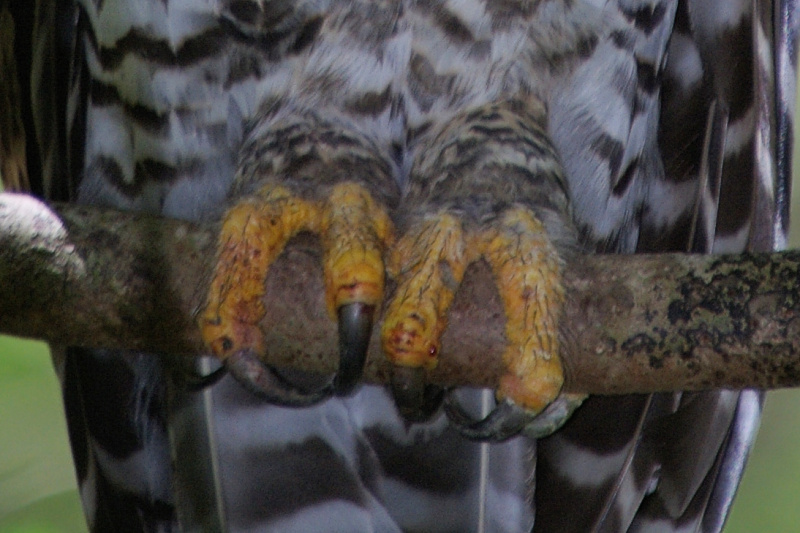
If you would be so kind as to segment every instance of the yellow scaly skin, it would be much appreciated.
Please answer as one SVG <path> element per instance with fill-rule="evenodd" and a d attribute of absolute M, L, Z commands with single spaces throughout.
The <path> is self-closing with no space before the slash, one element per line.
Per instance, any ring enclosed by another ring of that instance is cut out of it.
<path fill-rule="evenodd" d="M 203 340 L 210 346 L 214 354 L 223 361 L 236 352 L 247 349 L 264 354 L 263 337 L 257 326 L 265 313 L 263 306 L 264 281 L 272 264 L 292 237 L 304 231 L 320 234 L 323 244 L 326 299 L 332 318 L 340 306 L 357 302 L 375 306 L 382 300 L 384 284 L 383 250 L 392 239 L 392 225 L 387 215 L 362 186 L 349 182 L 344 182 L 333 186 L 325 201 L 311 201 L 302 199 L 283 186 L 269 185 L 261 189 L 258 194 L 242 201 L 229 210 L 224 218 L 218 242 L 218 257 L 205 308 L 199 320 Z"/>

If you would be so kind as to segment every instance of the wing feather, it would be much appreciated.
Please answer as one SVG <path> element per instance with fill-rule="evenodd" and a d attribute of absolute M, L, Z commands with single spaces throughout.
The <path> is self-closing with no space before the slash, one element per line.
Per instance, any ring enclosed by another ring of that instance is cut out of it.
<path fill-rule="evenodd" d="M 28 172 L 28 164 L 26 152 L 27 139 L 22 117 L 23 110 L 31 107 L 24 102 L 27 94 L 25 81 L 26 77 L 25 44 L 17 41 L 25 41 L 25 36 L 29 33 L 32 14 L 31 6 L 27 3 L 11 6 L 7 1 L 0 5 L 0 111 L 0 182 L 7 191 L 28 191 L 31 187 Z"/>
<path fill-rule="evenodd" d="M 678 3 L 670 33 L 668 58 L 660 73 L 658 145 L 664 165 L 664 173 L 636 171 L 633 180 L 650 180 L 641 204 L 638 233 L 639 251 L 691 250 L 696 252 L 780 249 L 785 242 L 786 204 L 793 84 L 797 23 L 796 2 L 771 2 L 683 0 Z M 537 452 L 536 531 L 721 531 L 757 429 L 764 394 L 757 391 L 711 391 L 621 398 L 590 398 L 559 433 L 539 442 Z M 620 12 L 654 12 L 660 8 L 660 2 L 619 3 Z"/>

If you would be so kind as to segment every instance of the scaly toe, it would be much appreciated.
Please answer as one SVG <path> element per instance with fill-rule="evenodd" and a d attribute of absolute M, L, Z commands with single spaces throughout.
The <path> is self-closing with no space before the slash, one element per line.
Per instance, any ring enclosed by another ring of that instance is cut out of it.
<path fill-rule="evenodd" d="M 446 325 L 446 313 L 466 266 L 463 233 L 458 217 L 447 213 L 440 213 L 436 216 L 425 220 L 407 232 L 394 248 L 392 268 L 396 275 L 398 286 L 385 314 L 382 333 L 382 345 L 385 355 L 393 363 L 392 388 L 397 406 L 403 416 L 410 421 L 425 420 L 438 410 L 445 391 L 441 388 L 427 384 L 427 370 L 435 368 L 438 362 L 441 335 Z"/>
<path fill-rule="evenodd" d="M 392 240 L 392 226 L 384 207 L 374 200 L 368 191 L 358 184 L 346 182 L 335 185 L 324 205 L 321 230 L 324 251 L 324 271 L 326 286 L 326 300 L 330 312 L 337 317 L 339 328 L 339 369 L 334 381 L 335 394 L 344 395 L 350 393 L 357 385 L 362 375 L 372 328 L 373 316 L 383 297 L 384 275 L 383 251 L 388 242 Z"/>

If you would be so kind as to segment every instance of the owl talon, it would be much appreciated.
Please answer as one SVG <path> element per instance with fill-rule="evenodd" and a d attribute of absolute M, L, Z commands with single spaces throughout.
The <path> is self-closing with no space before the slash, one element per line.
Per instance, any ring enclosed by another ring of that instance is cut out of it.
<path fill-rule="evenodd" d="M 528 424 L 522 429 L 525 435 L 532 438 L 543 438 L 553 433 L 562 427 L 565 423 L 589 395 L 584 394 L 566 393 L 562 393 Z"/>
<path fill-rule="evenodd" d="M 540 413 L 536 413 L 521 407 L 509 399 L 502 400 L 485 418 L 479 420 L 472 418 L 458 403 L 452 394 L 445 399 L 444 407 L 449 420 L 462 435 L 473 440 L 499 442 L 523 434 L 531 438 L 543 438 L 558 430 L 581 404 L 587 395 L 582 394 L 571 394 L 563 393 Z"/>
<path fill-rule="evenodd" d="M 429 419 L 438 409 L 444 397 L 444 389 L 434 385 L 427 384 L 425 372 L 422 368 L 405 367 L 399 366 L 393 369 L 391 379 L 392 391 L 395 403 L 402 416 L 407 420 L 413 422 L 420 422 Z"/>
<path fill-rule="evenodd" d="M 425 371 L 436 367 L 448 310 L 468 264 L 483 258 L 491 268 L 507 319 L 505 332 L 508 343 L 503 358 L 507 372 L 500 380 L 497 394 L 502 403 L 483 421 L 472 420 L 453 401 L 449 401 L 451 417 L 465 435 L 482 440 L 503 440 L 519 433 L 559 395 L 563 381 L 563 371 L 558 352 L 558 317 L 563 298 L 560 257 L 548 237 L 544 226 L 528 208 L 514 205 L 489 223 L 478 228 L 462 224 L 461 214 L 445 211 L 421 220 L 400 238 L 394 250 L 399 261 L 393 267 L 397 281 L 395 295 L 387 307 L 382 334 L 384 352 L 396 368 L 393 386 L 396 400 L 402 411 L 414 412 L 423 396 Z"/>
<path fill-rule="evenodd" d="M 351 303 L 339 307 L 337 311 L 338 319 L 339 349 L 339 368 L 333 382 L 334 391 L 338 395 L 348 395 L 358 384 L 362 375 L 372 330 L 374 306 L 361 303 Z"/>
<path fill-rule="evenodd" d="M 186 388 L 189 392 L 198 392 L 214 385 L 224 376 L 227 371 L 227 369 L 223 366 L 207 374 L 203 375 L 198 372 L 186 371 L 183 376 Z"/>
<path fill-rule="evenodd" d="M 242 199 L 226 213 L 219 238 L 217 264 L 209 289 L 206 306 L 199 320 L 203 339 L 211 350 L 246 387 L 275 403 L 286 405 L 308 405 L 333 394 L 344 395 L 352 392 L 361 378 L 371 333 L 373 314 L 383 296 L 384 278 L 383 250 L 392 239 L 392 225 L 384 206 L 378 203 L 364 187 L 354 182 L 342 182 L 333 186 L 322 199 L 304 197 L 283 186 L 271 184 L 265 186 L 255 194 Z M 329 312 L 338 319 L 340 364 L 337 374 L 320 388 L 300 387 L 294 385 L 258 359 L 268 348 L 259 324 L 266 314 L 262 300 L 265 293 L 264 282 L 272 265 L 290 240 L 302 231 L 318 234 L 322 242 L 326 301 Z"/>
<path fill-rule="evenodd" d="M 483 441 L 500 442 L 516 436 L 521 433 L 526 426 L 534 420 L 535 415 L 507 399 L 502 401 L 483 419 L 474 419 L 461 407 L 452 395 L 448 395 L 444 404 L 445 411 L 450 421 L 463 436 L 474 440 Z"/>
<path fill-rule="evenodd" d="M 240 350 L 230 355 L 224 362 L 225 367 L 237 380 L 241 384 L 251 392 L 273 404 L 289 407 L 301 407 L 313 405 L 333 395 L 333 387 L 330 382 L 315 390 L 310 391 L 304 390 L 290 383 L 273 369 L 261 361 L 255 353 L 249 350 Z"/>

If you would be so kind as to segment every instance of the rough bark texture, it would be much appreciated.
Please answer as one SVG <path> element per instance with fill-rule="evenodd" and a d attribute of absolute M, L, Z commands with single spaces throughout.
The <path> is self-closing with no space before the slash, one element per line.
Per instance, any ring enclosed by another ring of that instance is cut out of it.
<path fill-rule="evenodd" d="M 566 390 L 603 394 L 731 387 L 777 388 L 800 385 L 800 291 L 798 284 L 799 252 L 729 256 L 656 255 L 618 256 L 587 256 L 566 267 L 565 281 L 568 300 L 562 320 L 562 353 L 567 375 Z M 45 340 L 56 344 L 131 349 L 190 355 L 204 353 L 194 319 L 201 308 L 214 251 L 215 230 L 177 221 L 73 206 L 49 207 L 26 195 L 1 194 L 0 199 L 0 332 Z M 272 364 L 332 372 L 336 365 L 336 328 L 324 307 L 319 247 L 311 236 L 298 238 L 275 264 L 267 280 L 266 315 L 262 323 L 270 349 L 264 358 Z M 456 297 L 443 341 L 441 365 L 431 374 L 432 381 L 449 384 L 495 385 L 501 373 L 504 318 L 488 269 L 481 263 L 471 266 Z M 366 380 L 385 381 L 389 370 L 380 352 L 376 326 L 366 371 Z"/>

